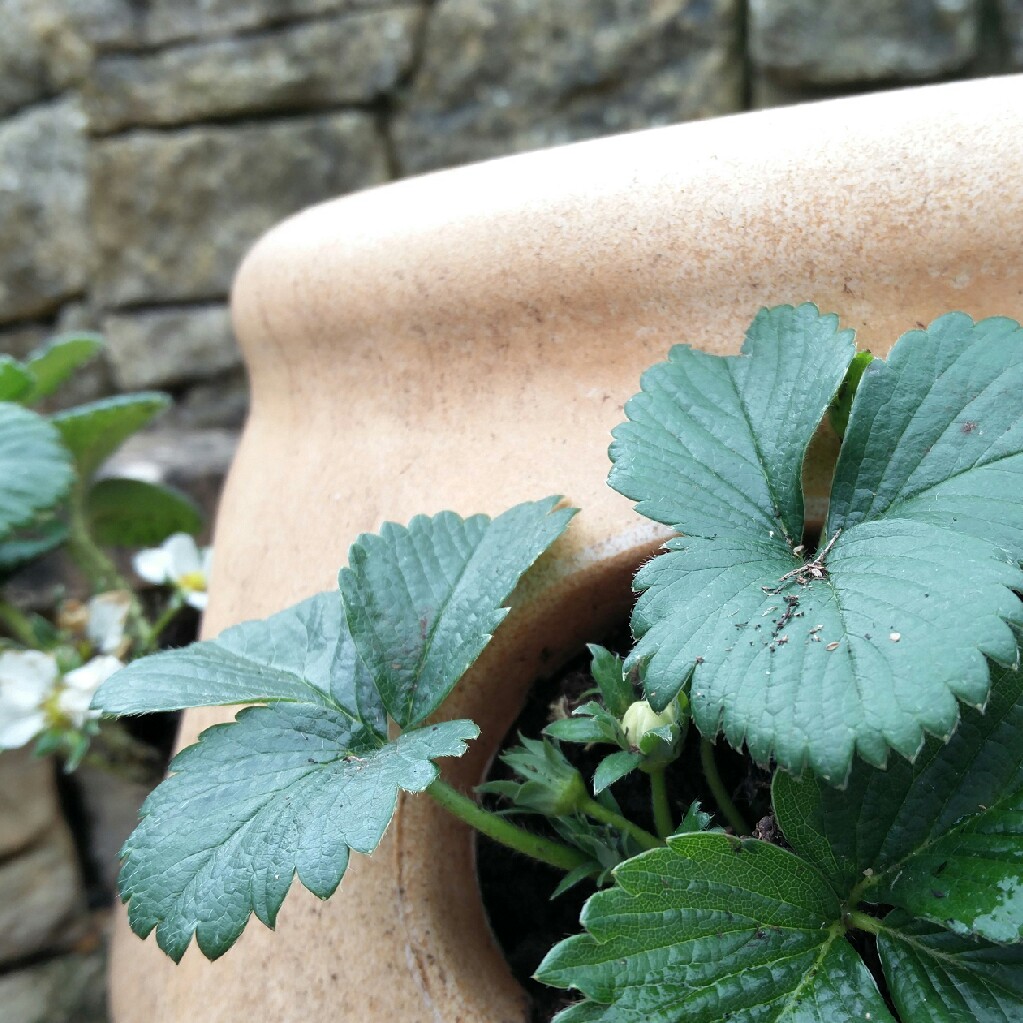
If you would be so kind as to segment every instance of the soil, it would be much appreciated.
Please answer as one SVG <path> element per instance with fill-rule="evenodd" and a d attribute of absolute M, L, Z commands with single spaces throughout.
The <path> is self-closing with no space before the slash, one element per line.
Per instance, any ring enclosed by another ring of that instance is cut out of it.
<path fill-rule="evenodd" d="M 531 977 L 546 953 L 560 940 L 580 931 L 579 915 L 586 899 L 596 890 L 592 883 L 582 883 L 554 900 L 549 897 L 563 876 L 560 871 L 533 861 L 481 836 L 478 845 L 478 874 L 483 902 L 496 938 L 514 974 L 531 999 L 532 1023 L 548 1023 L 555 1014 L 576 1000 L 575 995 L 540 984 Z M 596 686 L 589 672 L 589 654 L 585 650 L 557 674 L 534 685 L 520 715 L 504 739 L 502 750 L 517 744 L 520 735 L 536 738 L 551 719 L 553 706 L 568 712 L 590 697 L 584 695 Z M 758 835 L 770 840 L 780 839 L 770 814 L 770 774 L 721 743 L 716 747 L 719 772 L 741 811 L 757 823 Z M 669 796 L 676 822 L 696 798 L 706 811 L 714 813 L 717 809 L 702 780 L 698 734 L 692 728 L 681 758 L 670 767 L 667 778 Z M 635 772 L 613 786 L 613 793 L 625 815 L 649 830 L 654 830 L 646 775 Z M 564 742 L 562 750 L 589 781 L 599 760 L 613 750 L 606 746 L 591 748 Z M 605 646 L 624 654 L 631 645 L 631 636 L 624 628 L 619 634 L 600 640 Z M 488 780 L 511 777 L 507 768 L 496 758 Z M 530 816 L 527 826 L 558 839 L 557 834 L 545 829 L 541 818 Z M 487 798 L 488 808 L 501 809 L 499 801 Z M 714 825 L 724 823 L 716 816 Z"/>

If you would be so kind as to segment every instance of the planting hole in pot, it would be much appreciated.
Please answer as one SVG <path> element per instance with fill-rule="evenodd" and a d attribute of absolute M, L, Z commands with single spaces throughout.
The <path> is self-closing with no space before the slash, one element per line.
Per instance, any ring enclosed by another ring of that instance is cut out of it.
<path fill-rule="evenodd" d="M 540 983 L 532 977 L 544 956 L 559 940 L 580 932 L 579 917 L 585 902 L 598 888 L 589 879 L 552 898 L 565 873 L 515 852 L 481 835 L 477 840 L 477 868 L 482 900 L 496 939 L 515 978 L 528 993 L 532 1023 L 545 1023 L 575 1000 L 571 994 Z M 539 737 L 548 723 L 571 716 L 573 710 L 593 699 L 596 686 L 591 669 L 591 654 L 584 648 L 550 676 L 538 679 L 531 688 L 519 715 L 507 732 L 487 776 L 487 782 L 511 780 L 516 776 L 501 757 L 519 744 L 521 737 Z M 757 767 L 746 757 L 719 742 L 715 754 L 723 782 L 744 814 L 756 822 L 770 820 L 770 773 Z M 670 765 L 667 775 L 669 803 L 675 824 L 681 822 L 691 804 L 698 800 L 704 810 L 715 815 L 711 826 L 724 825 L 701 772 L 699 735 L 692 727 L 679 759 Z M 636 770 L 609 788 L 625 816 L 649 832 L 655 830 L 647 775 Z M 595 769 L 613 747 L 562 742 L 560 748 L 590 786 Z M 620 621 L 612 631 L 593 640 L 624 657 L 633 643 L 627 620 Z M 559 836 L 542 816 L 518 817 L 534 832 L 558 840 Z M 492 810 L 508 809 L 508 799 L 487 793 L 483 803 Z M 634 697 L 642 698 L 637 686 Z"/>

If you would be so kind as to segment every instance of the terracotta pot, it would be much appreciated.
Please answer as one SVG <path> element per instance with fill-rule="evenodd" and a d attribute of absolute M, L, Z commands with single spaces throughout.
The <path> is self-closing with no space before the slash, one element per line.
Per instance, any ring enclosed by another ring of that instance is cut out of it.
<path fill-rule="evenodd" d="M 860 344 L 882 353 L 901 332 L 951 309 L 1023 317 L 1020 241 L 1023 236 L 1023 79 L 1017 77 L 919 89 L 714 120 L 570 146 L 406 181 L 315 207 L 287 221 L 259 242 L 240 270 L 234 294 L 235 323 L 251 372 L 254 407 L 220 507 L 207 635 L 330 587 L 356 533 L 441 508 L 497 513 L 517 501 L 562 492 L 584 511 L 529 583 L 492 647 L 453 698 L 453 715 L 476 718 L 484 735 L 447 776 L 466 789 L 476 783 L 532 681 L 627 612 L 630 572 L 662 536 L 605 487 L 607 436 L 644 369 L 680 340 L 720 353 L 735 351 L 759 306 L 813 300 L 858 330 Z M 405 797 L 385 843 L 371 860 L 356 857 L 337 897 L 323 905 L 295 885 L 273 934 L 253 921 L 235 949 L 211 966 L 192 948 L 179 968 L 120 926 L 114 956 L 114 1008 L 119 1023 L 233 1023 L 341 1020 L 456 1023 L 518 1023 L 526 1018 L 523 997 L 491 940 L 474 879 L 472 837 L 423 797 Z M 206 711 L 186 715 L 184 740 L 230 712 Z"/>

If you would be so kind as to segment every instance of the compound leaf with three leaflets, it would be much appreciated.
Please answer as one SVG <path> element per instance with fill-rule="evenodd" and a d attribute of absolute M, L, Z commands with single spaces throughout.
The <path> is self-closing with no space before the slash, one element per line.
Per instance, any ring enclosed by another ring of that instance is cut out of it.
<path fill-rule="evenodd" d="M 987 658 L 1009 665 L 1019 657 L 1013 627 L 1023 625 L 1023 607 L 1013 591 L 1023 588 L 1023 502 L 1019 501 L 1023 470 L 1023 331 L 1010 319 L 974 321 L 954 313 L 900 339 L 887 362 L 872 360 L 857 387 L 838 465 L 825 538 L 817 554 L 803 557 L 801 471 L 806 448 L 852 357 L 852 338 L 813 306 L 766 309 L 754 320 L 740 356 L 721 358 L 681 347 L 643 376 L 643 391 L 625 407 L 630 421 L 616 430 L 610 484 L 638 502 L 637 509 L 683 533 L 639 573 L 633 627 L 640 641 L 627 664 L 642 664 L 650 703 L 660 709 L 684 686 L 689 687 L 694 720 L 705 736 L 722 731 L 731 744 L 799 775 L 806 768 L 838 785 L 847 777 L 855 752 L 874 765 L 886 764 L 890 748 L 912 759 L 929 734 L 948 737 L 958 721 L 959 701 L 982 707 L 990 688 Z"/>

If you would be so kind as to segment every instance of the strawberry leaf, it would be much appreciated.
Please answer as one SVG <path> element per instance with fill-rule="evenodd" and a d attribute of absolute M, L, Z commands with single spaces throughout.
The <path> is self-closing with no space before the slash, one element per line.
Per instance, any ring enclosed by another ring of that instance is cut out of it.
<path fill-rule="evenodd" d="M 29 354 L 25 361 L 25 367 L 34 379 L 30 395 L 24 400 L 34 402 L 53 393 L 82 365 L 94 358 L 103 349 L 103 341 L 99 335 L 88 333 L 72 333 L 55 337 Z"/>
<path fill-rule="evenodd" d="M 175 533 L 197 534 L 203 527 L 202 511 L 191 498 L 176 489 L 135 479 L 114 477 L 100 480 L 90 487 L 85 499 L 85 511 L 93 538 L 100 544 L 143 547 L 158 545 Z"/>
<path fill-rule="evenodd" d="M 929 734 L 947 738 L 958 723 L 959 701 L 983 707 L 991 685 L 986 657 L 1010 665 L 1019 657 L 1012 627 L 1023 625 L 1023 607 L 1013 591 L 1023 589 L 1023 407 L 1016 398 L 1023 386 L 1023 333 L 1012 320 L 973 321 L 954 313 L 898 341 L 888 362 L 872 360 L 856 389 L 836 475 L 825 539 L 810 557 L 800 548 L 803 525 L 799 491 L 802 456 L 851 356 L 851 341 L 811 306 L 764 311 L 753 323 L 741 356 L 722 359 L 680 348 L 644 376 L 644 393 L 626 405 L 631 422 L 617 430 L 611 484 L 639 501 L 638 508 L 683 533 L 639 573 L 633 627 L 640 641 L 626 666 L 643 665 L 649 701 L 658 710 L 688 685 L 694 719 L 705 736 L 722 731 L 729 742 L 797 774 L 808 768 L 838 785 L 845 781 L 855 753 L 877 766 L 886 763 L 890 748 L 912 759 Z"/>
<path fill-rule="evenodd" d="M 92 705 L 110 715 L 132 715 L 197 707 L 262 702 L 294 702 L 320 705 L 366 723 L 377 735 L 386 735 L 384 712 L 371 678 L 359 659 L 347 626 L 339 593 L 332 591 L 316 595 L 264 620 L 247 622 L 231 627 L 213 639 L 161 652 L 133 662 L 101 684 Z"/>
<path fill-rule="evenodd" d="M 404 728 L 429 717 L 480 654 L 508 611 L 507 600 L 523 574 L 566 528 L 575 510 L 556 508 L 558 497 L 516 506 L 493 520 L 482 514 L 464 519 L 451 512 L 414 518 L 407 527 L 385 522 L 379 535 L 361 535 L 350 550 L 349 565 L 338 577 L 352 635 L 360 656 L 373 677 L 388 713 Z"/>
<path fill-rule="evenodd" d="M 474 723 L 462 720 L 427 726 L 387 742 L 365 725 L 317 703 L 281 703 L 242 710 L 234 724 L 213 726 L 172 761 L 171 774 L 143 804 L 139 826 L 124 845 L 119 885 L 133 930 L 143 938 L 155 929 L 160 949 L 179 962 L 194 934 L 202 954 L 215 960 L 236 942 L 252 913 L 271 928 L 295 875 L 310 892 L 324 899 L 334 893 L 346 870 L 350 849 L 367 854 L 377 846 L 393 815 L 398 791 L 421 792 L 438 776 L 434 758 L 463 755 L 466 741 L 479 735 Z"/>
<path fill-rule="evenodd" d="M 857 763 L 843 792 L 836 792 L 815 779 L 796 780 L 778 773 L 773 788 L 777 819 L 792 848 L 824 874 L 837 892 L 871 903 L 897 906 L 949 929 L 1002 943 L 1023 941 L 1023 746 L 1018 739 L 1023 729 L 1023 674 L 998 668 L 990 702 L 984 713 L 969 709 L 947 745 L 932 738 L 913 764 L 895 760 L 885 772 Z"/>
<path fill-rule="evenodd" d="M 897 910 L 884 919 L 884 928 L 878 936 L 878 950 L 894 1003 L 904 1023 L 1008 1023 L 1023 1017 L 1023 945 L 1001 946 L 956 935 L 932 924 L 912 919 Z"/>
<path fill-rule="evenodd" d="M 767 843 L 712 833 L 697 833 L 668 838 L 668 848 L 654 850 L 625 862 L 615 870 L 616 887 L 593 895 L 583 910 L 582 922 L 587 932 L 559 943 L 542 962 L 536 977 L 549 985 L 580 990 L 586 999 L 557 1016 L 558 1023 L 719 1023 L 764 1023 L 784 1020 L 803 1023 L 848 1023 L 870 1019 L 883 1023 L 892 1019 L 867 969 L 842 933 L 840 904 L 826 881 L 815 869 L 791 853 Z"/>
<path fill-rule="evenodd" d="M 81 479 L 90 480 L 103 463 L 130 437 L 147 425 L 170 404 L 170 397 L 158 392 L 141 392 L 105 398 L 56 413 L 51 418 L 73 456 Z"/>
<path fill-rule="evenodd" d="M 69 455 L 58 433 L 51 424 L 34 412 L 9 402 L 0 402 L 0 537 L 4 537 L 17 527 L 29 524 L 39 512 L 52 508 L 66 495 L 74 479 Z"/>

